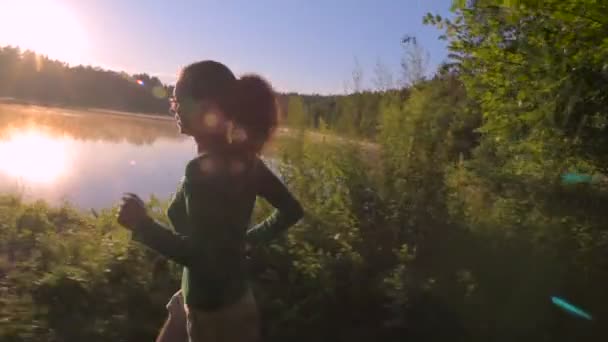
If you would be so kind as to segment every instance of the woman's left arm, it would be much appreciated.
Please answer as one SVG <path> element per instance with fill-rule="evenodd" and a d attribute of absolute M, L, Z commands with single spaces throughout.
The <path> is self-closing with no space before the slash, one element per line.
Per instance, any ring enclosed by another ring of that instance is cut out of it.
<path fill-rule="evenodd" d="M 247 242 L 254 244 L 271 240 L 290 227 L 295 224 L 303 217 L 304 213 L 303 209 L 300 203 L 278 177 L 260 160 L 257 175 L 257 194 L 268 201 L 276 210 L 264 220 L 247 231 Z"/>

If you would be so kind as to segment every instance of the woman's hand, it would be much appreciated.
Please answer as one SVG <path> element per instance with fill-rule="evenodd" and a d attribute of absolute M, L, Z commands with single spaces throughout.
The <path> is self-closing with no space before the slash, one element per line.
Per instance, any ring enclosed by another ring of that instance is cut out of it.
<path fill-rule="evenodd" d="M 126 193 L 123 197 L 120 205 L 119 212 L 117 218 L 118 223 L 129 230 L 133 230 L 142 222 L 149 219 L 146 208 L 144 203 L 137 195 L 130 193 Z"/>

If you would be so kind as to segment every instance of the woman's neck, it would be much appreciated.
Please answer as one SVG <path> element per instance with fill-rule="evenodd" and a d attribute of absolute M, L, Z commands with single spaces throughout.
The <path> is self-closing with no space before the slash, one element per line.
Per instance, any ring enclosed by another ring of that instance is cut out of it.
<path fill-rule="evenodd" d="M 196 143 L 197 149 L 197 154 L 200 155 L 208 152 L 208 148 L 207 148 L 202 144 L 197 141 Z"/>
<path fill-rule="evenodd" d="M 225 144 L 218 144 L 212 139 L 208 139 L 194 138 L 197 148 L 197 154 L 200 155 L 205 153 L 214 152 L 218 152 L 226 150 L 226 148 Z"/>
<path fill-rule="evenodd" d="M 206 147 L 207 143 L 206 145 L 203 141 L 204 140 L 194 136 L 192 137 L 196 145 L 197 153 L 199 155 L 208 152 L 208 148 Z"/>

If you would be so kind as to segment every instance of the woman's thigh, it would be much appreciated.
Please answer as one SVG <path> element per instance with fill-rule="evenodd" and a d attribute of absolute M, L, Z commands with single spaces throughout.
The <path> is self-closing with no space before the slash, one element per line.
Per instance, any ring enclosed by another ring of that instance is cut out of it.
<path fill-rule="evenodd" d="M 188 342 L 187 321 L 182 294 L 181 290 L 173 295 L 167 305 L 168 317 L 155 342 Z"/>

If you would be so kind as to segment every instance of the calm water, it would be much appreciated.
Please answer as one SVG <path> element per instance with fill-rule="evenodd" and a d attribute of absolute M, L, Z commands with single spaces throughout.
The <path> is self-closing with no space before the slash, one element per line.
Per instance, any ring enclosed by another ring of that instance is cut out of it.
<path fill-rule="evenodd" d="M 102 208 L 116 203 L 124 191 L 133 192 L 145 197 L 154 194 L 161 198 L 168 198 L 175 189 L 184 171 L 185 164 L 195 154 L 195 147 L 191 140 L 178 134 L 173 121 L 121 116 L 104 113 L 82 112 L 41 107 L 0 104 L 0 192 L 19 192 L 27 199 L 44 199 L 56 205 L 66 200 L 81 208 Z"/>

